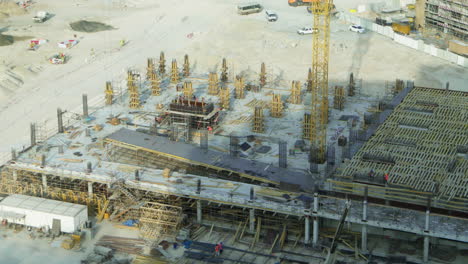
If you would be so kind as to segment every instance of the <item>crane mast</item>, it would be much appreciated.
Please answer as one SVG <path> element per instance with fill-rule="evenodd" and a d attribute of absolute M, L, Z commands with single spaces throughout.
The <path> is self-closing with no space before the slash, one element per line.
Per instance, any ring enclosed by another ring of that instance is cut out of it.
<path fill-rule="evenodd" d="M 318 31 L 313 35 L 312 46 L 312 100 L 311 109 L 310 132 L 310 140 L 312 149 L 314 149 L 315 158 L 314 162 L 319 163 L 325 162 L 326 158 L 326 145 L 328 117 L 328 78 L 329 56 L 330 24 L 330 14 L 333 4 L 333 0 L 316 0 L 311 2 L 311 9 L 313 16 L 313 28 Z"/>

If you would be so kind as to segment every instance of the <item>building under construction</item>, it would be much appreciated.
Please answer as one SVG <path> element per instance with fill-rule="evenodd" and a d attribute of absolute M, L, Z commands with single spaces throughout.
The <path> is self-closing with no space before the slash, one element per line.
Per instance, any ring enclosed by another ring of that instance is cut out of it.
<path fill-rule="evenodd" d="M 96 112 L 89 112 L 87 97 L 83 96 L 83 113 L 80 120 L 75 120 L 63 110 L 57 112 L 57 126 L 49 136 L 39 137 L 41 127 L 31 123 L 31 145 L 23 150 L 12 150 L 11 159 L 1 167 L 0 191 L 5 194 L 23 194 L 87 205 L 91 213 L 100 221 L 106 213 L 111 221 L 139 220 L 139 232 L 144 240 L 153 242 L 176 237 L 182 227 L 195 225 L 221 229 L 234 235 L 232 241 L 250 244 L 251 263 L 273 263 L 280 251 L 289 256 L 282 258 L 290 263 L 308 263 L 311 259 L 324 260 L 322 250 L 330 247 L 337 225 L 341 227 L 338 250 L 340 254 L 352 254 L 355 261 L 403 259 L 414 263 L 463 260 L 468 239 L 468 161 L 467 92 L 416 87 L 409 81 L 389 100 L 376 102 L 366 119 L 347 109 L 344 88 L 340 87 L 338 107 L 330 112 L 341 116 L 340 120 L 331 120 L 328 128 L 324 162 L 312 158 L 317 146 L 307 141 L 315 131 L 309 125 L 306 136 L 300 119 L 311 114 L 299 111 L 282 111 L 303 104 L 302 95 L 308 87 L 293 86 L 294 92 L 290 100 L 281 101 L 281 96 L 291 96 L 290 82 L 283 88 L 276 88 L 273 99 L 259 100 L 272 94 L 267 81 L 259 91 L 243 91 L 244 98 L 236 98 L 230 109 L 219 110 L 222 99 L 209 95 L 208 76 L 184 76 L 184 81 L 190 81 L 197 90 L 197 97 L 185 98 L 182 90 L 177 91 L 177 83 L 170 83 L 172 74 L 161 74 L 161 92 L 144 101 L 137 97 L 152 90 L 151 79 L 138 85 L 134 81 L 124 93 L 111 92 L 112 86 L 106 85 L 103 103 Z M 281 113 L 276 106 L 275 116 L 262 116 L 270 102 L 281 104 Z M 185 258 L 211 260 L 207 253 L 189 251 Z M 184 126 L 185 143 L 172 136 L 177 126 Z M 244 89 L 239 84 L 226 82 L 224 90 Z M 382 250 L 380 241 L 385 238 L 392 250 Z M 128 103 L 136 100 L 141 104 L 137 109 Z M 288 120 L 297 120 L 286 127 L 279 126 Z M 439 253 L 448 249 L 455 253 L 448 256 Z M 164 102 L 161 97 L 177 99 Z M 277 137 L 267 136 L 274 130 Z M 256 248 L 269 248 L 259 253 Z"/>
<path fill-rule="evenodd" d="M 461 0 L 418 0 L 416 2 L 420 21 L 418 25 L 425 25 L 425 27 L 435 28 L 441 32 L 451 35 L 461 40 L 468 41 L 468 32 L 467 28 L 468 20 L 468 2 Z"/>

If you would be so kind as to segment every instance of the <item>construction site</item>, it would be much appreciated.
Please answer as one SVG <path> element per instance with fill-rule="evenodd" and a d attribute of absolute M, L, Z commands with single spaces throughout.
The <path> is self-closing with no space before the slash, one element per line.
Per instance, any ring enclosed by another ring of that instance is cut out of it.
<path fill-rule="evenodd" d="M 295 74 L 287 75 L 288 68 L 258 56 L 255 61 L 236 58 L 233 52 L 217 53 L 214 60 L 203 61 L 204 51 L 195 50 L 170 52 L 154 47 L 151 53 L 145 53 L 144 63 L 125 65 L 116 77 L 98 75 L 97 95 L 85 89 L 67 95 L 75 104 L 55 104 L 47 122 L 32 119 L 25 130 L 5 133 L 17 134 L 18 142 L 4 138 L 10 149 L 0 165 L 0 230 L 5 242 L 4 250 L 0 246 L 0 263 L 32 263 L 15 256 L 7 257 L 8 247 L 33 239 L 46 253 L 48 246 L 58 251 L 49 255 L 59 263 L 266 263 L 468 263 L 468 86 L 467 70 L 460 67 L 451 75 L 455 81 L 439 78 L 438 82 L 420 81 L 407 75 L 390 74 L 380 80 L 366 79 L 364 62 L 354 56 L 350 67 L 336 77 L 334 65 L 341 46 L 335 45 L 336 28 L 347 29 L 332 16 L 337 0 L 298 1 L 310 8 L 304 19 L 316 32 L 303 38 L 309 38 L 305 62 L 295 66 Z M 24 243 L 23 256 L 34 246 Z M 190 39 L 198 32 L 185 36 Z"/>

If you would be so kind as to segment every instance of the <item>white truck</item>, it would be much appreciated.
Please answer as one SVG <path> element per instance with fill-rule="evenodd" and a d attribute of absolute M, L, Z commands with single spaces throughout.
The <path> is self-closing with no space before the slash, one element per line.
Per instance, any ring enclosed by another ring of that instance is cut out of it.
<path fill-rule="evenodd" d="M 49 18 L 50 14 L 48 12 L 44 11 L 38 11 L 34 17 L 33 16 L 33 21 L 37 23 L 42 23 L 44 22 Z"/>

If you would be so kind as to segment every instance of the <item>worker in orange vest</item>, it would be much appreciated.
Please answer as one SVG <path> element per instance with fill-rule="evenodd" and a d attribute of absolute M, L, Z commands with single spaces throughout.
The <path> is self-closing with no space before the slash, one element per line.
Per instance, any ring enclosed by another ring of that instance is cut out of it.
<path fill-rule="evenodd" d="M 386 173 L 384 175 L 384 183 L 387 184 L 389 179 L 389 175 L 390 174 Z"/>

